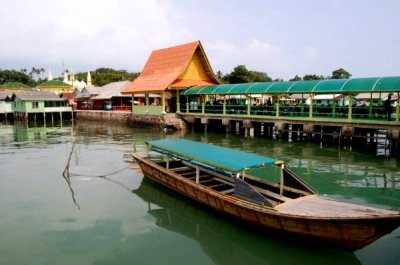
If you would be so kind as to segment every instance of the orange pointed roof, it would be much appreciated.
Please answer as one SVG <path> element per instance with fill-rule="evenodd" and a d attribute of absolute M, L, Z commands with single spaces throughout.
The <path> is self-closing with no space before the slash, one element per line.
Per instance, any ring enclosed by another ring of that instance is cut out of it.
<path fill-rule="evenodd" d="M 130 94 L 148 92 L 161 92 L 171 88 L 177 89 L 181 88 L 185 88 L 198 85 L 202 85 L 219 84 L 220 82 L 213 72 L 200 41 L 198 41 L 153 51 L 145 65 L 139 77 L 127 86 L 121 93 Z M 179 79 L 186 70 L 194 55 L 198 56 L 204 71 L 209 80 L 201 80 Z"/>

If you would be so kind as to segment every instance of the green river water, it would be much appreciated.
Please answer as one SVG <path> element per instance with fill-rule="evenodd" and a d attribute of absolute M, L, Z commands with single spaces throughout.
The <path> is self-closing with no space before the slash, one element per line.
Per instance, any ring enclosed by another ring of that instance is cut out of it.
<path fill-rule="evenodd" d="M 143 178 L 138 165 L 132 161 L 130 154 L 134 152 L 146 153 L 145 140 L 182 137 L 270 156 L 283 160 L 299 175 L 322 194 L 339 200 L 400 211 L 400 172 L 398 159 L 361 153 L 344 147 L 318 145 L 313 143 L 245 137 L 225 134 L 189 132 L 185 133 L 166 133 L 157 129 L 136 128 L 78 121 L 74 126 L 65 124 L 55 127 L 12 125 L 0 125 L 0 264 L 197 264 L 400 264 L 400 228 L 355 253 L 316 243 L 259 230 L 216 213 Z"/>

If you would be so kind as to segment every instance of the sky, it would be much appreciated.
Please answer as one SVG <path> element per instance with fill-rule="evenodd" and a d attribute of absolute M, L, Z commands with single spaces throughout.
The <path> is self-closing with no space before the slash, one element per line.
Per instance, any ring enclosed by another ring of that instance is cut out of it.
<path fill-rule="evenodd" d="M 84 72 L 106 67 L 136 72 L 142 69 L 152 51 L 163 48 L 200 40 L 205 50 L 214 72 L 230 73 L 236 65 L 244 65 L 250 70 L 265 72 L 274 79 L 279 78 L 287 80 L 297 75 L 314 74 L 329 76 L 335 69 L 344 68 L 355 77 L 400 76 L 400 0 L 394 0 L 258 0 L 202 0 L 61 0 L 2 0 L 0 12 L 0 69 L 44 68 L 47 74 L 49 68 L 54 76 L 60 76 L 64 69 L 71 69 L 75 72 Z"/>

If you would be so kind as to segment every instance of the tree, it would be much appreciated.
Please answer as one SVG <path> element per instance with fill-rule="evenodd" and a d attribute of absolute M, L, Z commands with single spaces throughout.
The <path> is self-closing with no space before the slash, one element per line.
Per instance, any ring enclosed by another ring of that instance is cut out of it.
<path fill-rule="evenodd" d="M 272 78 L 268 76 L 265 72 L 253 71 L 249 71 L 250 77 L 250 82 L 271 82 L 272 80 Z"/>
<path fill-rule="evenodd" d="M 216 73 L 217 78 L 221 80 L 223 78 L 223 74 L 222 73 L 219 69 Z"/>
<path fill-rule="evenodd" d="M 228 83 L 232 84 L 241 83 L 248 83 L 249 81 L 249 72 L 245 65 L 239 65 L 235 67 L 231 73 L 227 75 L 228 79 Z"/>
<path fill-rule="evenodd" d="M 234 84 L 240 83 L 259 82 L 268 82 L 272 81 L 271 77 L 268 76 L 265 72 L 253 71 L 249 71 L 246 67 L 245 65 L 239 65 L 235 67 L 231 73 L 224 75 L 222 79 L 227 83 Z"/>
<path fill-rule="evenodd" d="M 295 77 L 289 80 L 290 81 L 302 81 L 303 80 L 300 76 L 296 75 Z"/>
<path fill-rule="evenodd" d="M 40 68 L 32 67 L 31 71 L 30 71 L 29 75 L 31 78 L 31 79 L 39 81 L 40 79 L 41 81 L 41 74 L 45 72 L 44 68 Z"/>
<path fill-rule="evenodd" d="M 20 82 L 27 85 L 32 86 L 36 85 L 35 81 L 31 79 L 31 77 L 30 76 L 26 74 L 26 72 L 14 70 L 1 70 L 0 68 L 0 85 L 1 85 L 8 82 Z"/>
<path fill-rule="evenodd" d="M 342 68 L 340 68 L 332 72 L 332 76 L 331 79 L 348 79 L 352 76 L 349 72 Z"/>
<path fill-rule="evenodd" d="M 304 76 L 303 75 L 303 79 L 304 81 L 311 80 L 321 80 L 326 79 L 325 77 L 321 75 L 312 74 L 308 74 Z"/>
<path fill-rule="evenodd" d="M 91 71 L 92 83 L 93 85 L 98 86 L 102 86 L 112 82 L 125 81 L 132 81 L 138 77 L 140 73 L 136 72 L 129 72 L 125 70 L 115 70 L 111 68 L 99 68 L 94 71 Z M 80 72 L 75 75 L 76 80 L 86 80 L 87 74 L 87 72 Z"/>

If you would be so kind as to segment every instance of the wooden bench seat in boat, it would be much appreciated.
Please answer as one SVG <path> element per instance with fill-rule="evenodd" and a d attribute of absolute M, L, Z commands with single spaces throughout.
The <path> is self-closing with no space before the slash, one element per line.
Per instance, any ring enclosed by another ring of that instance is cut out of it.
<path fill-rule="evenodd" d="M 187 166 L 181 166 L 183 167 L 170 168 L 170 170 L 176 172 L 176 173 L 179 172 L 183 171 L 192 170 L 192 168 Z"/>

